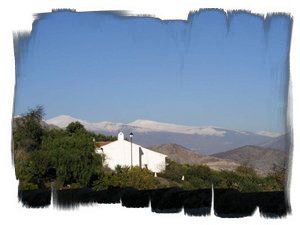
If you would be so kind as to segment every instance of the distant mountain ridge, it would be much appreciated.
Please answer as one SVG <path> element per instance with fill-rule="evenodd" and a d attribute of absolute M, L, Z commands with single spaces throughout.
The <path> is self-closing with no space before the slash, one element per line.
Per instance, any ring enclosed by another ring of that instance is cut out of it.
<path fill-rule="evenodd" d="M 279 136 L 267 142 L 261 144 L 260 146 L 266 148 L 271 148 L 276 149 L 282 151 L 289 151 L 291 146 L 290 134 L 285 134 L 280 136 Z"/>
<path fill-rule="evenodd" d="M 288 152 L 279 151 L 275 149 L 270 148 L 266 148 L 258 146 L 254 146 L 248 145 L 228 151 L 215 154 L 211 155 L 211 156 L 223 159 L 231 160 L 238 163 L 255 168 L 260 174 L 266 175 L 271 170 L 274 165 L 282 165 L 287 162 L 288 156 Z"/>
<path fill-rule="evenodd" d="M 130 132 L 134 133 L 134 142 L 141 145 L 146 146 L 175 143 L 187 147 L 187 148 L 207 154 L 211 154 L 233 149 L 239 147 L 246 145 L 258 145 L 272 140 L 273 139 L 270 134 L 266 135 L 259 134 L 252 132 L 231 130 L 214 126 L 201 126 L 197 127 L 158 122 L 147 120 L 137 120 L 127 124 L 109 122 L 107 121 L 94 123 L 74 118 L 66 115 L 62 115 L 45 121 L 46 123 L 55 125 L 61 128 L 65 128 L 69 123 L 78 121 L 84 125 L 86 129 L 97 133 L 101 133 L 107 135 L 117 135 L 120 131 L 124 132 L 126 138 Z"/>
<path fill-rule="evenodd" d="M 248 166 L 253 168 L 261 175 L 266 175 L 272 170 L 274 165 L 283 166 L 287 161 L 288 157 L 288 153 L 274 149 L 269 148 L 265 148 L 258 146 L 244 146 L 239 148 L 216 154 L 211 155 L 207 155 L 196 152 L 179 145 L 175 144 L 166 144 L 162 145 L 158 145 L 150 146 L 148 148 L 154 151 L 167 155 L 169 159 L 176 162 L 181 164 L 200 165 L 206 165 L 212 169 L 217 170 L 235 170 L 239 166 L 243 165 Z"/>
<path fill-rule="evenodd" d="M 66 115 L 62 115 L 45 121 L 49 124 L 53 124 L 64 129 L 69 123 L 73 122 L 78 121 L 84 125 L 88 130 L 102 131 L 118 131 L 128 127 L 132 127 L 136 129 L 136 131 L 141 132 L 170 132 L 186 134 L 208 135 L 217 136 L 223 136 L 226 132 L 226 130 L 222 128 L 211 126 L 196 127 L 180 125 L 166 123 L 156 122 L 158 121 L 143 120 L 139 119 L 127 124 L 108 122 L 108 121 L 92 123 L 84 120 L 78 119 Z"/>
<path fill-rule="evenodd" d="M 222 159 L 210 156 L 205 155 L 191 150 L 179 145 L 175 144 L 165 144 L 163 145 L 159 145 L 149 146 L 148 148 L 154 151 L 167 155 L 169 159 L 176 162 L 181 164 L 200 165 L 206 165 L 215 170 L 234 170 L 241 165 L 231 160 Z"/>

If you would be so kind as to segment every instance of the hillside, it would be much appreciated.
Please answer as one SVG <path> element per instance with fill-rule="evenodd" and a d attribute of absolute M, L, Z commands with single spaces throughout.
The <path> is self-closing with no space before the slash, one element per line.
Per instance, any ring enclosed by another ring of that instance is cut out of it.
<path fill-rule="evenodd" d="M 287 154 L 283 152 L 273 149 L 269 148 L 265 148 L 257 146 L 245 146 L 238 148 L 228 151 L 220 153 L 214 154 L 212 156 L 219 158 L 225 159 L 232 160 L 238 163 L 252 167 L 257 170 L 260 174 L 266 175 L 272 168 L 274 164 L 281 165 L 287 160 Z"/>
<path fill-rule="evenodd" d="M 287 134 L 283 135 L 282 135 L 275 138 L 260 145 L 261 147 L 268 148 L 276 149 L 282 151 L 289 151 L 290 147 L 290 136 Z"/>
<path fill-rule="evenodd" d="M 215 157 L 204 155 L 186 148 L 180 145 L 174 144 L 164 144 L 162 145 L 156 145 L 148 147 L 148 148 L 153 150 L 154 151 L 167 155 L 169 159 L 178 163 L 183 164 L 201 165 L 202 164 L 206 165 L 215 170 L 234 170 L 237 166 L 238 168 L 239 164 L 229 160 L 220 159 Z"/>

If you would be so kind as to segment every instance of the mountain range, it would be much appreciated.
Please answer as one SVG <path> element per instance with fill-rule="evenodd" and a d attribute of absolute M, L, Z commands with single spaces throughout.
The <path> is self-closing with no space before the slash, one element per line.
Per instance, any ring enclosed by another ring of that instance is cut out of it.
<path fill-rule="evenodd" d="M 257 173 L 264 176 L 268 174 L 272 170 L 274 165 L 281 166 L 288 162 L 288 152 L 286 152 L 274 149 L 261 147 L 257 146 L 244 146 L 239 148 L 224 152 L 208 156 L 191 150 L 179 145 L 175 144 L 165 144 L 163 145 L 156 145 L 148 147 L 154 151 L 167 155 L 169 159 L 176 162 L 181 164 L 202 165 L 206 165 L 212 169 L 217 170 L 235 170 L 239 166 L 243 165 L 255 169 Z"/>
<path fill-rule="evenodd" d="M 137 120 L 127 124 L 110 122 L 106 121 L 102 122 L 90 122 L 72 117 L 67 115 L 63 115 L 44 121 L 50 125 L 54 125 L 61 128 L 65 128 L 69 123 L 77 121 L 84 125 L 85 128 L 96 133 L 101 133 L 107 135 L 112 135 L 116 136 L 121 130 L 127 138 L 131 132 L 134 134 L 133 141 L 138 144 L 145 146 L 168 144 L 172 143 L 184 146 L 189 149 L 203 153 L 208 155 L 222 152 L 247 145 L 260 145 L 273 142 L 276 137 L 273 133 L 259 131 L 258 133 L 253 132 L 232 130 L 214 126 L 188 126 L 145 120 Z"/>

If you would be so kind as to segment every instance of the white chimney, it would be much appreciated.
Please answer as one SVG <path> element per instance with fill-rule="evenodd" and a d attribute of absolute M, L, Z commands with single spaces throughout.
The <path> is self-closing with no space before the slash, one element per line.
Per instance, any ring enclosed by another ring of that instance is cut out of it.
<path fill-rule="evenodd" d="M 118 140 L 124 140 L 124 134 L 121 132 L 119 132 L 118 136 Z"/>

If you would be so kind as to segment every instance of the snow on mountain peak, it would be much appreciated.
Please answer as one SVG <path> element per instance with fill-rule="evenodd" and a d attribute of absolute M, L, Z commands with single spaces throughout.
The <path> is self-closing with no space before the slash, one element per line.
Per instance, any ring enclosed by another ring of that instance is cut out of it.
<path fill-rule="evenodd" d="M 61 128 L 65 128 L 72 122 L 79 121 L 88 130 L 99 132 L 112 132 L 116 133 L 125 129 L 129 129 L 133 132 L 139 132 L 143 133 L 150 132 L 167 132 L 176 133 L 197 135 L 208 136 L 219 136 L 223 137 L 229 130 L 223 128 L 212 126 L 198 126 L 200 127 L 193 126 L 179 125 L 175 124 L 158 122 L 156 121 L 139 119 L 134 121 L 127 124 L 110 122 L 106 121 L 94 123 L 83 120 L 77 119 L 68 115 L 61 115 L 45 121 L 46 123 L 55 125 Z M 255 134 L 259 135 L 273 138 L 279 136 L 279 134 L 265 131 L 260 131 Z M 238 131 L 234 131 L 247 136 L 252 132 Z"/>
<path fill-rule="evenodd" d="M 57 126 L 61 128 L 65 128 L 66 127 L 72 122 L 78 121 L 82 123 L 85 122 L 79 119 L 77 119 L 67 115 L 61 115 L 56 117 L 55 117 L 48 120 L 46 120 L 47 125 L 48 124 L 52 124 Z"/>
<path fill-rule="evenodd" d="M 55 125 L 61 128 L 65 128 L 66 127 L 72 122 L 78 121 L 79 122 L 88 130 L 95 131 L 104 131 L 115 132 L 120 130 L 123 124 L 110 122 L 106 121 L 97 123 L 90 122 L 83 120 L 77 119 L 67 115 L 61 115 L 59 116 L 58 116 L 48 120 L 46 120 L 46 123 Z"/>
<path fill-rule="evenodd" d="M 219 136 L 223 136 L 227 132 L 223 130 L 221 130 L 212 126 L 200 127 L 196 127 L 181 125 L 172 124 L 168 123 L 163 123 L 155 121 L 147 120 L 142 120 L 140 119 L 133 122 L 126 124 L 137 128 L 139 132 L 148 132 L 152 131 L 169 132 L 178 133 L 189 134 L 208 135 Z"/>
<path fill-rule="evenodd" d="M 159 126 L 160 127 L 167 127 L 180 126 L 178 125 L 166 123 L 163 123 L 155 121 L 147 120 L 137 119 L 139 120 L 136 120 L 132 122 L 127 124 L 127 125 L 131 126 L 144 127 L 151 128 Z"/>
<path fill-rule="evenodd" d="M 196 127 L 166 123 L 156 122 L 158 121 L 145 120 L 139 119 L 127 124 L 117 123 L 106 121 L 95 123 L 90 122 L 74 118 L 70 116 L 66 115 L 61 115 L 51 119 L 47 120 L 46 119 L 46 123 L 55 125 L 61 128 L 67 127 L 69 123 L 73 122 L 78 121 L 84 125 L 86 129 L 93 131 L 105 132 L 117 132 L 123 130 L 124 128 L 128 128 L 136 132 L 166 132 L 187 134 L 191 134 L 215 136 L 223 136 L 226 132 L 225 130 L 221 129 L 211 126 L 200 127 Z"/>
<path fill-rule="evenodd" d="M 282 134 L 276 133 L 275 133 L 267 131 L 260 131 L 256 132 L 256 134 L 269 137 L 275 138 L 281 135 Z"/>

